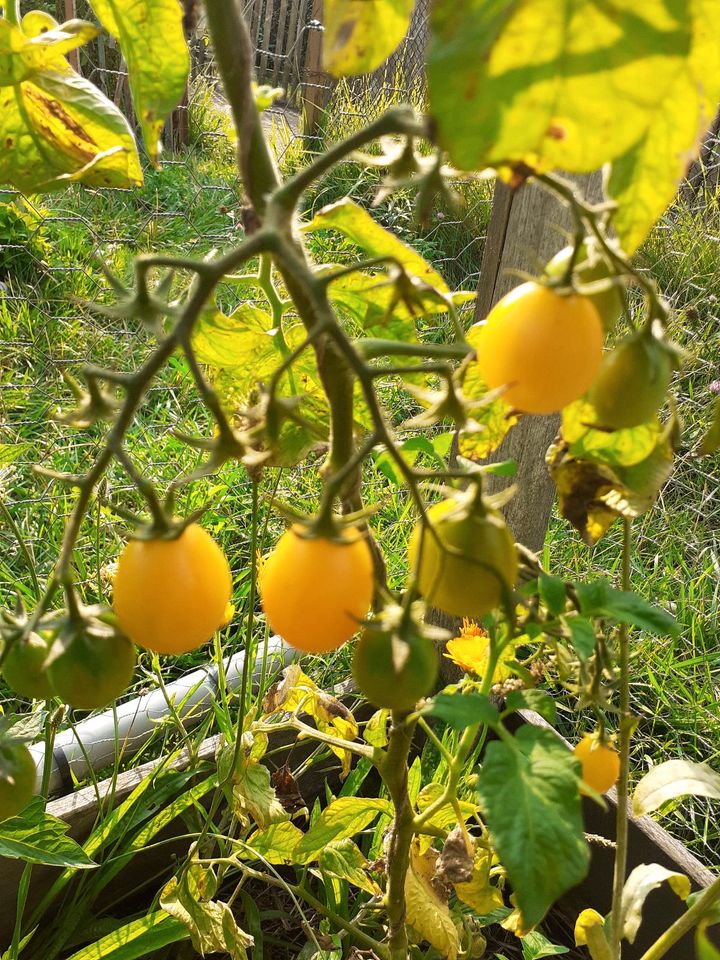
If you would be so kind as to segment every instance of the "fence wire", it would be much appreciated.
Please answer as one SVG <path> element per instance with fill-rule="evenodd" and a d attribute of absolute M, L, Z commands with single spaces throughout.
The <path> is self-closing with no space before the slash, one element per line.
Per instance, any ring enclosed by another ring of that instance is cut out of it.
<path fill-rule="evenodd" d="M 49 414 L 71 396 L 61 376 L 87 363 L 130 369 L 140 361 L 149 343 L 132 322 L 88 309 L 87 301 L 109 302 L 113 298 L 101 264 L 128 278 L 133 255 L 144 250 L 173 250 L 199 255 L 231 245 L 238 233 L 242 195 L 233 173 L 229 118 L 201 20 L 192 33 L 193 74 L 188 101 L 169 128 L 163 170 L 148 170 L 146 187 L 134 192 L 73 187 L 52 197 L 24 197 L 0 190 L 0 496 L 6 519 L 0 523 L 0 600 L 10 604 L 17 588 L 30 604 L 36 589 L 27 563 L 29 555 L 41 581 L 49 574 L 73 499 L 73 490 L 32 472 L 34 464 L 68 473 L 83 473 L 102 440 L 102 429 L 78 432 L 56 423 Z M 665 752 L 717 762 L 720 756 L 720 651 L 716 623 L 720 574 L 720 500 L 716 459 L 695 455 L 714 392 L 720 392 L 720 308 L 717 292 L 720 288 L 720 130 L 717 121 L 675 204 L 661 220 L 640 256 L 676 309 L 675 334 L 691 356 L 677 383 L 679 408 L 686 425 L 683 453 L 655 511 L 636 524 L 635 584 L 642 594 L 671 602 L 684 628 L 681 639 L 663 647 L 662 657 L 641 654 L 634 694 L 645 724 Z M 424 61 L 430 0 L 418 0 L 408 38 L 386 64 L 370 77 L 333 84 L 314 59 L 315 40 L 322 29 L 314 0 L 246 0 L 246 11 L 255 41 L 258 81 L 283 88 L 283 96 L 265 113 L 265 124 L 280 164 L 293 169 L 308 148 L 347 133 L 395 101 L 425 104 Z M 395 199 L 377 211 L 382 222 L 421 250 L 457 286 L 472 288 L 477 282 L 491 203 L 487 185 L 460 184 L 466 202 L 463 211 L 440 210 L 425 231 L 415 229 L 409 199 Z M 132 455 L 162 483 L 173 479 L 195 462 L 193 457 L 171 431 L 209 427 L 182 364 L 176 364 L 152 390 L 143 415 L 130 437 Z M 78 546 L 75 563 L 90 600 L 106 590 L 97 575 L 114 550 L 100 545 L 117 519 L 113 502 L 133 503 L 133 488 L 119 472 L 111 472 Z M 81 51 L 81 71 L 127 112 L 131 112 L 125 66 L 114 41 L 100 38 Z M 549 539 L 551 557 L 568 572 L 587 573 L 588 553 L 556 518 Z M 349 192 L 367 201 L 368 181 L 350 164 L 346 170 L 322 183 L 310 200 L 310 211 Z M 691 805 L 692 841 L 702 856 L 718 846 L 707 803 Z M 618 538 L 612 534 L 590 556 L 591 567 L 599 573 L 617 570 Z M 240 472 L 222 488 L 229 512 L 244 516 L 249 492 Z M 248 547 L 240 523 L 239 544 L 227 544 L 237 572 L 247 567 Z M 77 0 L 78 16 L 91 16 L 86 0 Z M 188 507 L 197 506 L 204 492 L 188 495 Z"/>

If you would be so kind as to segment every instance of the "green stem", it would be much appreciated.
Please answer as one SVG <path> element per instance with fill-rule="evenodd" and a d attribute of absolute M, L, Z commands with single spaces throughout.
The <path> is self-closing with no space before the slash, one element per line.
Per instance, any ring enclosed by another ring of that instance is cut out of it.
<path fill-rule="evenodd" d="M 11 24 L 18 25 L 20 20 L 19 0 L 7 0 L 5 11 L 5 17 Z"/>
<path fill-rule="evenodd" d="M 379 770 L 394 803 L 395 816 L 386 857 L 387 867 L 387 887 L 385 901 L 389 926 L 389 950 L 391 960 L 407 960 L 409 945 L 407 935 L 405 885 L 409 863 L 411 846 L 415 830 L 415 820 L 408 790 L 408 760 L 416 721 L 410 720 L 403 714 L 393 712 L 388 748 Z"/>
<path fill-rule="evenodd" d="M 28 572 L 32 581 L 34 592 L 36 598 L 40 596 L 41 590 L 35 566 L 34 559 L 18 525 L 4 500 L 0 498 L 0 511 L 13 534 L 23 555 Z"/>
<path fill-rule="evenodd" d="M 703 920 L 714 905 L 720 902 L 720 878 L 717 878 L 698 898 L 690 909 L 669 927 L 647 951 L 642 955 L 641 960 L 659 960 L 667 954 L 673 946 Z"/>
<path fill-rule="evenodd" d="M 628 841 L 629 756 L 631 724 L 629 678 L 629 637 L 627 624 L 621 624 L 619 630 L 620 710 L 620 738 L 619 742 L 621 763 L 620 775 L 617 788 L 616 832 L 616 847 L 612 905 L 612 923 L 611 944 L 613 960 L 620 960 L 622 952 L 622 898 L 627 869 Z M 631 520 L 624 520 L 622 566 L 622 589 L 627 592 L 630 588 L 631 562 Z"/>

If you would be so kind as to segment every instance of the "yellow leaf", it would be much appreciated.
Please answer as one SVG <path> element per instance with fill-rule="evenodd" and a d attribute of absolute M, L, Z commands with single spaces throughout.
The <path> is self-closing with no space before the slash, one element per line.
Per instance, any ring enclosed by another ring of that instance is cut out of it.
<path fill-rule="evenodd" d="M 459 899 L 472 908 L 480 917 L 491 913 L 495 910 L 504 907 L 504 900 L 501 892 L 491 884 L 489 874 L 492 861 L 492 855 L 490 850 L 478 845 L 475 854 L 472 879 L 468 882 L 454 884 L 455 892 Z"/>
<path fill-rule="evenodd" d="M 416 841 L 411 851 L 410 863 L 405 882 L 405 890 L 407 913 L 407 922 L 416 933 L 419 939 L 426 941 L 448 960 L 456 960 L 460 947 L 460 937 L 447 905 L 438 896 L 430 884 L 428 877 L 430 862 L 420 854 Z"/>
<path fill-rule="evenodd" d="M 306 714 L 312 717 L 319 731 L 347 740 L 355 740 L 359 734 L 358 726 L 350 710 L 338 700 L 321 691 L 310 678 L 306 676 L 297 664 L 293 664 L 284 671 L 282 680 L 271 687 L 263 702 L 263 710 L 267 716 L 278 712 Z M 346 777 L 351 768 L 352 754 L 341 747 L 331 745 L 330 749 L 342 762 L 342 778 Z"/>
<path fill-rule="evenodd" d="M 392 54 L 407 32 L 415 0 L 325 0 L 324 64 L 326 71 L 338 77 L 362 74 L 373 70 L 380 65 Z"/>

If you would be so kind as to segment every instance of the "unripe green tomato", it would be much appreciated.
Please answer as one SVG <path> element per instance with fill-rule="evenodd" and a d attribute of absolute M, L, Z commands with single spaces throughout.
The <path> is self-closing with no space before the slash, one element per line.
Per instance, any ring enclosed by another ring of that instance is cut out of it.
<path fill-rule="evenodd" d="M 353 651 L 352 668 L 353 676 L 361 692 L 377 707 L 404 712 L 410 712 L 419 700 L 432 692 L 438 673 L 438 654 L 432 641 L 411 627 L 402 632 L 402 636 L 371 626 L 365 629 L 358 640 Z"/>
<path fill-rule="evenodd" d="M 430 506 L 426 516 L 437 534 L 426 531 L 422 540 L 422 556 L 417 572 L 418 590 L 429 604 L 451 615 L 478 619 L 500 606 L 505 592 L 516 584 L 518 573 L 517 552 L 513 538 L 501 515 L 497 511 L 487 508 L 479 512 L 470 505 L 461 506 L 453 497 Z M 416 566 L 422 535 L 422 526 L 419 522 L 408 545 L 411 567 Z"/>
<path fill-rule="evenodd" d="M 22 812 L 34 795 L 36 779 L 36 766 L 28 748 L 22 743 L 9 743 L 0 747 L 0 821 L 16 816 Z"/>
<path fill-rule="evenodd" d="M 595 409 L 598 425 L 614 429 L 626 429 L 647 423 L 655 417 L 666 400 L 672 376 L 673 366 L 671 357 L 666 348 L 651 336 L 643 331 L 624 340 L 605 356 L 596 380 L 590 394 L 590 400 Z"/>
<path fill-rule="evenodd" d="M 611 278 L 613 274 L 605 259 L 593 248 L 587 238 L 582 244 L 576 261 L 574 271 L 577 282 L 581 285 L 587 285 Z M 622 286 L 617 283 L 607 289 L 593 294 L 585 294 L 597 310 L 606 333 L 612 332 L 625 310 L 625 304 Z M 561 279 L 567 270 L 573 251 L 573 246 L 567 246 L 552 258 L 545 267 L 546 276 L 553 279 Z"/>
<path fill-rule="evenodd" d="M 28 699 L 49 699 L 54 695 L 45 666 L 50 643 L 38 634 L 32 633 L 27 637 L 18 639 L 12 646 L 5 660 L 2 670 L 3 676 L 9 687 L 17 694 Z"/>
<path fill-rule="evenodd" d="M 63 653 L 51 663 L 48 673 L 55 694 L 65 703 L 76 709 L 89 710 L 100 709 L 107 706 L 125 692 L 132 678 L 136 661 L 135 649 L 128 639 L 118 633 L 101 636 L 89 636 L 79 628 L 72 637 Z"/>

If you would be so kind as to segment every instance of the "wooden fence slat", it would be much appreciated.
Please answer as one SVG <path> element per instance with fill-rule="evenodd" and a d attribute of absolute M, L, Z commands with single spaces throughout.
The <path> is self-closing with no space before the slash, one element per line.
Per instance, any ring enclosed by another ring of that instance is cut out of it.
<path fill-rule="evenodd" d="M 260 56 L 258 68 L 258 73 L 260 82 L 266 82 L 268 71 L 268 57 L 271 56 L 270 50 L 273 16 L 275 8 L 275 0 L 266 0 L 266 6 L 262 42 L 260 45 Z"/>
<path fill-rule="evenodd" d="M 298 67 L 293 77 L 293 66 L 299 63 L 299 58 L 302 51 L 302 31 L 306 18 L 307 0 L 293 0 L 290 10 L 285 61 L 283 67 L 281 85 L 285 88 L 288 99 L 294 92 L 299 84 L 304 71 Z"/>
<path fill-rule="evenodd" d="M 287 10 L 288 0 L 281 0 L 279 9 L 277 33 L 275 47 L 275 52 L 272 75 L 272 82 L 273 86 L 279 86 L 280 78 L 290 44 L 290 39 L 288 29 L 288 23 Z"/>

